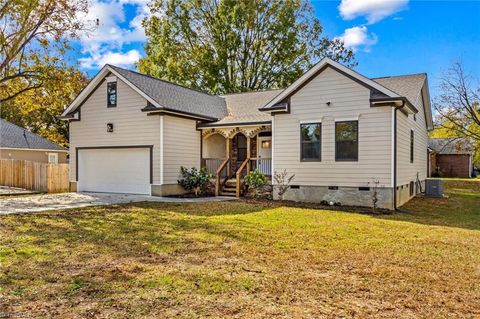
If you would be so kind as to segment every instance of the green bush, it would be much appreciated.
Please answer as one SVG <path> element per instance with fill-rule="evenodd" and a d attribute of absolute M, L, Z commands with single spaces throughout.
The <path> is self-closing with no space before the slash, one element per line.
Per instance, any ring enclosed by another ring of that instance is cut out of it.
<path fill-rule="evenodd" d="M 180 169 L 180 171 L 182 178 L 176 182 L 180 185 L 186 190 L 194 192 L 196 196 L 204 193 L 212 177 L 212 174 L 208 173 L 207 169 L 204 167 L 199 170 L 193 166 L 190 170 L 182 166 Z"/>
<path fill-rule="evenodd" d="M 245 182 L 248 186 L 248 187 L 254 191 L 254 196 L 256 197 L 258 193 L 258 190 L 263 187 L 267 184 L 267 180 L 264 174 L 263 174 L 257 169 L 255 169 L 247 174 L 245 177 Z"/>

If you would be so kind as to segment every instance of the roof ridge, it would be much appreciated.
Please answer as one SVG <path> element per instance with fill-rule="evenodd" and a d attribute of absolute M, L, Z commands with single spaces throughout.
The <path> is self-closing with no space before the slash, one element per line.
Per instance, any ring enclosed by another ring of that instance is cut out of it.
<path fill-rule="evenodd" d="M 217 95 L 213 95 L 198 89 L 190 88 L 180 84 L 176 83 L 150 75 L 142 73 L 137 71 L 119 67 L 111 64 L 107 64 L 108 66 L 119 69 L 129 72 L 133 73 L 159 81 L 169 84 L 174 85 L 183 89 L 189 90 L 203 94 L 208 96 L 211 97 L 219 98 L 221 96 Z"/>
<path fill-rule="evenodd" d="M 243 94 L 260 93 L 272 91 L 280 90 L 284 90 L 284 88 L 279 88 L 275 89 L 265 89 L 254 91 L 240 92 L 232 93 L 222 94 L 217 96 L 222 96 L 239 95 Z"/>
<path fill-rule="evenodd" d="M 420 75 L 424 75 L 427 76 L 427 73 L 425 72 L 422 72 L 418 73 L 404 74 L 398 75 L 394 75 L 378 77 L 370 78 L 372 80 L 382 79 L 389 78 L 403 77 L 408 76 Z"/>

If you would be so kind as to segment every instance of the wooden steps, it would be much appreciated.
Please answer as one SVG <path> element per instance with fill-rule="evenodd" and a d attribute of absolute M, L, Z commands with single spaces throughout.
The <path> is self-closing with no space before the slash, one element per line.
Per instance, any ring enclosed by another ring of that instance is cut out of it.
<path fill-rule="evenodd" d="M 235 178 L 231 178 L 227 180 L 221 190 L 220 195 L 225 196 L 230 196 L 235 197 L 236 195 L 236 180 Z M 241 181 L 242 185 L 243 183 L 243 178 Z"/>

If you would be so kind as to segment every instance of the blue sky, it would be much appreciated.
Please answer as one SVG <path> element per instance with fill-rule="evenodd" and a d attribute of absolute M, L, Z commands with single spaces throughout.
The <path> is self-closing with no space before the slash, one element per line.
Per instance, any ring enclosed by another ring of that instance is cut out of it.
<path fill-rule="evenodd" d="M 324 33 L 330 37 L 341 37 L 347 45 L 355 50 L 358 64 L 356 70 L 368 77 L 374 77 L 424 72 L 428 73 L 432 95 L 436 95 L 438 82 L 442 74 L 451 63 L 460 59 L 475 78 L 480 78 L 480 1 L 420 1 L 398 0 L 353 0 L 327 1 L 311 0 L 316 15 L 320 20 L 324 28 Z M 132 68 L 135 61 L 144 54 L 143 47 L 146 40 L 140 21 L 149 13 L 147 4 L 149 0 L 93 0 L 87 19 L 95 21 L 98 17 L 101 26 L 92 34 L 82 39 L 75 44 L 76 51 L 72 54 L 73 59 L 78 61 L 82 70 L 93 76 L 106 62 Z"/>

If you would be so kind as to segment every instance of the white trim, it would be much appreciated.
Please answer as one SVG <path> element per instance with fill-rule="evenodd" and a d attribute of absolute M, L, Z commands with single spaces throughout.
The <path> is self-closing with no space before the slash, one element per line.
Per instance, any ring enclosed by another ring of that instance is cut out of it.
<path fill-rule="evenodd" d="M 160 116 L 160 162 L 160 184 L 163 185 L 164 181 L 164 116 Z"/>
<path fill-rule="evenodd" d="M 53 152 L 64 152 L 68 153 L 70 151 L 68 150 L 63 150 L 45 149 L 40 149 L 22 148 L 14 148 L 4 147 L 0 147 L 0 150 L 13 150 L 30 151 L 36 151 Z"/>
<path fill-rule="evenodd" d="M 105 78 L 107 82 L 115 82 L 117 81 L 117 77 L 115 76 L 110 76 Z"/>
<path fill-rule="evenodd" d="M 394 151 L 395 135 L 394 128 L 395 130 L 394 123 L 395 117 L 394 112 L 395 114 L 395 108 L 391 108 L 392 113 L 391 120 L 391 166 L 391 187 L 394 188 L 394 173 L 395 175 L 394 168 L 395 157 Z"/>
<path fill-rule="evenodd" d="M 318 123 L 322 123 L 322 119 L 324 118 L 320 119 L 316 119 L 314 118 L 310 120 L 302 120 L 298 123 L 303 124 Z"/>
<path fill-rule="evenodd" d="M 275 118 L 276 117 L 272 116 L 271 129 L 272 134 L 271 139 L 271 166 L 272 186 L 274 183 L 274 178 L 273 180 L 275 170 L 274 167 L 274 159 L 275 135 L 274 137 L 275 132 L 274 127 L 274 122 Z"/>
<path fill-rule="evenodd" d="M 339 63 L 334 61 L 329 58 L 324 58 L 283 91 L 267 104 L 260 108 L 266 110 L 271 107 L 280 102 L 298 88 L 305 82 L 310 78 L 319 70 L 325 66 L 330 65 L 342 71 L 364 83 L 374 88 L 390 97 L 400 97 L 399 95 L 374 81 L 346 67 Z"/>

